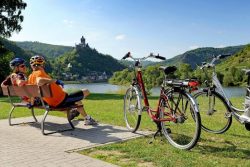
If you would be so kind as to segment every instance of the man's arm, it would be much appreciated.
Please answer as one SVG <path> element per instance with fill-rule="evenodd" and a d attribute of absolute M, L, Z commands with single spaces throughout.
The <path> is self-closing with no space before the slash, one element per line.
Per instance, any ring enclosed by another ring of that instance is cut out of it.
<path fill-rule="evenodd" d="M 51 79 L 47 78 L 38 77 L 36 80 L 38 86 L 41 86 L 45 84 L 49 84 L 57 81 L 55 79 Z"/>

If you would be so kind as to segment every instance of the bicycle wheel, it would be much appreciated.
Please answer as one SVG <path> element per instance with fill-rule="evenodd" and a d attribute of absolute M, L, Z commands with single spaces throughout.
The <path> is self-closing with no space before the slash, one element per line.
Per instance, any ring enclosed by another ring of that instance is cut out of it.
<path fill-rule="evenodd" d="M 166 98 L 161 99 L 160 104 L 160 119 L 164 119 L 172 117 L 172 118 L 176 118 L 176 120 L 170 121 L 163 121 L 161 122 L 162 130 L 163 133 L 166 138 L 170 143 L 172 145 L 180 149 L 184 149 L 188 150 L 194 147 L 195 145 L 198 141 L 200 137 L 201 127 L 200 117 L 197 106 L 194 99 L 188 94 L 180 92 L 177 92 L 171 91 L 166 94 Z"/>
<path fill-rule="evenodd" d="M 124 117 L 127 129 L 132 132 L 136 132 L 136 131 L 139 127 L 141 120 L 142 107 L 141 104 L 141 99 L 140 95 L 138 91 L 135 87 L 132 87 L 128 89 L 124 97 Z"/>
<path fill-rule="evenodd" d="M 223 97 L 218 93 L 212 90 L 210 94 L 204 91 L 198 91 L 194 96 L 196 99 L 197 103 L 199 106 L 200 113 L 201 117 L 201 123 L 202 129 L 208 132 L 212 133 L 219 134 L 223 133 L 227 131 L 231 125 L 232 121 L 232 117 L 230 113 L 230 109 L 227 104 Z"/>

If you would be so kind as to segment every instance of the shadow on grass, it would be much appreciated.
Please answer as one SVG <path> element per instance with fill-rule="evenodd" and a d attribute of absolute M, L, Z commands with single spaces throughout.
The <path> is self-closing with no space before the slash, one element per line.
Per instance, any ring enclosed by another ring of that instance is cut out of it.
<path fill-rule="evenodd" d="M 10 102 L 8 97 L 0 97 L 0 102 L 5 102 L 9 103 Z M 13 102 L 19 102 L 20 100 L 20 98 L 18 97 L 12 97 Z"/>
<path fill-rule="evenodd" d="M 122 100 L 124 96 L 125 95 L 119 94 L 106 94 L 96 93 L 92 93 L 85 99 L 92 100 Z"/>
<path fill-rule="evenodd" d="M 122 94 L 105 94 L 97 93 L 93 93 L 89 95 L 86 99 L 91 100 L 122 100 L 124 99 L 124 95 Z M 148 98 L 153 100 L 157 99 L 160 97 L 154 96 L 149 96 Z"/>
<path fill-rule="evenodd" d="M 240 146 L 235 145 L 235 143 L 225 140 L 227 141 L 221 141 L 205 139 L 201 139 L 201 142 L 197 145 L 196 146 L 197 151 L 202 154 L 206 154 L 210 155 L 214 154 L 214 156 L 221 157 L 231 158 L 248 159 L 250 158 L 250 150 L 246 149 L 248 148 L 244 149 L 240 148 Z"/>

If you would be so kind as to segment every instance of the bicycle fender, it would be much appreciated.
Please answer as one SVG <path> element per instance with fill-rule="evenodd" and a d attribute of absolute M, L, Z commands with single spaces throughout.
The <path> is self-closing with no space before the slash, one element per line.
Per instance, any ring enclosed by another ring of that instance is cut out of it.
<path fill-rule="evenodd" d="M 141 102 L 142 98 L 141 100 L 141 96 L 140 92 L 137 87 L 133 86 L 130 87 L 135 90 L 136 94 L 139 99 L 138 98 L 139 102 L 139 105 L 138 103 L 140 110 L 138 114 L 141 115 L 142 113 L 142 107 L 143 109 Z"/>
<path fill-rule="evenodd" d="M 187 93 L 186 94 L 186 95 L 190 100 L 194 107 L 195 112 L 199 113 L 197 112 L 199 112 L 199 107 L 196 100 L 191 94 Z"/>

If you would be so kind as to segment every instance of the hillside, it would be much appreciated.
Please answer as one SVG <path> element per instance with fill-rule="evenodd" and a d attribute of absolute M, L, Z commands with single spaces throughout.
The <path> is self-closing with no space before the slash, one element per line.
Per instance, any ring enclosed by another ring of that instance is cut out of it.
<path fill-rule="evenodd" d="M 244 68 L 250 68 L 250 45 L 247 45 L 246 47 L 234 55 L 223 61 L 223 59 L 220 64 L 217 65 L 217 69 L 219 69 L 225 71 L 230 68 L 233 67 L 241 69 Z"/>
<path fill-rule="evenodd" d="M 19 57 L 25 59 L 27 61 L 29 60 L 31 56 L 35 54 L 35 52 L 25 50 L 16 45 L 16 43 L 5 39 L 4 38 L 0 38 L 0 42 L 3 44 L 4 48 L 5 48 L 9 51 L 12 52 L 14 57 Z"/>
<path fill-rule="evenodd" d="M 96 50 L 89 47 L 88 45 L 82 44 L 77 45 L 77 49 L 72 47 L 63 46 L 46 44 L 41 43 L 37 42 L 14 42 L 1 38 L 0 42 L 2 42 L 4 47 L 8 51 L 8 60 L 5 60 L 5 68 L 8 68 L 8 63 L 12 57 L 17 57 L 24 58 L 27 62 L 27 66 L 31 56 L 38 54 L 44 55 L 46 58 L 46 71 L 54 77 L 65 79 L 65 75 L 70 75 L 75 77 L 68 78 L 71 80 L 75 80 L 82 79 L 82 77 L 94 74 L 95 77 L 99 77 L 101 73 L 102 75 L 104 72 L 107 77 L 113 74 L 113 72 L 124 69 L 126 67 L 121 64 L 117 60 L 110 56 L 100 53 Z M 10 73 L 9 68 L 6 73 L 4 76 Z M 72 68 L 68 68 L 69 62 Z M 22 46 L 25 50 L 18 46 Z M 31 51 L 26 49 L 32 49 Z"/>
<path fill-rule="evenodd" d="M 47 44 L 39 42 L 32 42 L 27 41 L 23 42 L 16 42 L 16 45 L 25 50 L 29 50 L 35 52 L 44 56 L 48 58 L 54 58 L 59 56 L 63 54 L 72 50 L 73 50 L 73 47 L 69 46 L 65 46 L 57 45 Z"/>
<path fill-rule="evenodd" d="M 243 69 L 250 69 L 250 45 L 247 45 L 245 48 L 234 55 L 224 60 L 222 58 L 221 63 L 219 63 L 216 67 L 217 71 L 219 72 L 223 80 L 223 84 L 226 85 L 230 86 L 239 85 L 246 85 L 247 77 L 242 70 Z"/>
<path fill-rule="evenodd" d="M 121 64 L 115 59 L 109 55 L 105 55 L 101 53 L 100 53 L 96 50 L 89 47 L 80 47 L 76 49 L 75 49 L 60 56 L 55 60 L 54 65 L 56 67 L 54 70 L 54 75 L 58 77 L 58 78 L 62 77 L 62 73 L 70 73 L 77 76 L 78 79 L 81 79 L 82 76 L 88 76 L 94 73 L 99 74 L 104 73 L 104 71 L 107 75 L 111 75 L 114 73 L 113 72 L 121 70 L 125 68 L 125 66 Z M 72 67 L 68 68 L 69 62 Z"/>
<path fill-rule="evenodd" d="M 29 63 L 30 57 L 31 57 L 37 54 L 39 54 L 34 51 L 26 50 L 19 47 L 16 43 L 17 42 L 10 41 L 6 39 L 2 38 L 0 38 L 0 43 L 2 43 L 4 48 L 12 55 L 6 60 L 4 61 L 7 61 L 8 64 L 9 62 L 13 57 L 17 57 L 22 58 L 26 61 L 26 64 L 29 68 Z M 53 69 L 49 60 L 47 60 L 46 63 L 46 71 L 49 73 L 51 73 Z M 10 69 L 8 68 L 9 69 L 5 69 L 5 71 L 9 71 L 5 74 L 5 76 L 10 73 Z M 7 68 L 6 66 L 5 68 Z"/>
<path fill-rule="evenodd" d="M 190 64 L 193 69 L 197 68 L 196 67 L 196 65 L 200 65 L 203 62 L 212 58 L 213 55 L 226 54 L 232 54 L 232 55 L 238 52 L 243 49 L 246 45 L 242 45 L 238 46 L 233 46 L 222 48 L 218 48 L 208 47 L 200 48 L 189 51 L 186 52 L 180 55 L 176 56 L 161 63 L 159 64 L 170 65 L 178 65 L 182 63 Z"/>

